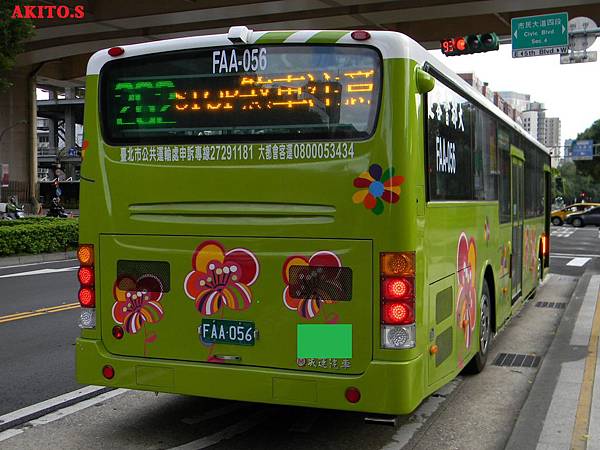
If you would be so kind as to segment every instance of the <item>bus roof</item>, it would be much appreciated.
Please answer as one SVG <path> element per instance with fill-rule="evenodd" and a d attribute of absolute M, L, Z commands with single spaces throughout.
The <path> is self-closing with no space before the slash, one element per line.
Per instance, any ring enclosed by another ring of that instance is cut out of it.
<path fill-rule="evenodd" d="M 252 31 L 242 27 L 232 27 L 228 34 L 222 34 L 187 37 L 121 46 L 125 51 L 122 55 L 115 57 L 109 55 L 106 48 L 92 55 L 87 65 L 87 75 L 97 75 L 105 64 L 113 60 L 158 53 L 199 48 L 237 45 L 244 43 L 252 45 L 271 44 L 358 44 L 374 46 L 380 51 L 383 59 L 391 59 L 404 58 L 413 60 L 422 65 L 427 64 L 433 67 L 449 81 L 470 96 L 489 111 L 547 154 L 549 153 L 548 149 L 535 139 L 488 99 L 472 87 L 419 44 L 411 38 L 401 33 L 389 31 L 368 31 L 370 38 L 366 41 L 354 40 L 351 30 Z M 242 41 L 240 41 L 240 31 L 242 31 Z"/>

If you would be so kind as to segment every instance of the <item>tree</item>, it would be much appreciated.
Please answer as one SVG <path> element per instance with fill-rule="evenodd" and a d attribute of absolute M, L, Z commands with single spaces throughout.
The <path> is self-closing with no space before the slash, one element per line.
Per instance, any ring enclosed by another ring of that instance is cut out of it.
<path fill-rule="evenodd" d="M 16 0 L 0 0 L 0 92 L 8 89 L 11 85 L 7 78 L 10 71 L 14 66 L 17 55 L 23 50 L 22 43 L 33 35 L 34 31 L 34 26 L 30 19 L 12 18 L 12 16 L 15 6 L 21 6 L 24 2 Z"/>
<path fill-rule="evenodd" d="M 593 160 L 579 160 L 575 161 L 579 174 L 584 175 L 591 176 L 596 182 L 600 182 L 600 158 L 597 157 Z M 596 144 L 600 144 L 600 119 L 598 119 L 588 128 L 577 136 L 577 140 L 592 140 Z M 595 152 L 598 153 L 598 147 L 595 147 Z"/>
<path fill-rule="evenodd" d="M 581 194 L 585 193 L 585 199 L 600 200 L 600 157 L 593 160 L 586 160 L 568 161 L 562 164 L 558 169 L 557 177 L 561 177 L 563 189 L 562 192 L 556 192 L 556 195 L 562 195 L 567 203 L 582 199 Z M 578 134 L 577 140 L 582 140 L 587 139 L 592 140 L 595 144 L 600 143 L 600 119 L 594 122 L 591 126 L 584 131 Z"/>

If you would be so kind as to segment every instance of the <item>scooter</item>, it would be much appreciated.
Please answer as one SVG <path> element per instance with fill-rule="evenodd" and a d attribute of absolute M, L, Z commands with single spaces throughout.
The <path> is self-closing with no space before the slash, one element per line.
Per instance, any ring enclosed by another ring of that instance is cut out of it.
<path fill-rule="evenodd" d="M 46 216 L 48 217 L 67 218 L 69 217 L 69 213 L 67 213 L 62 205 L 60 205 L 56 198 L 53 200 L 49 210 L 47 212 Z"/>

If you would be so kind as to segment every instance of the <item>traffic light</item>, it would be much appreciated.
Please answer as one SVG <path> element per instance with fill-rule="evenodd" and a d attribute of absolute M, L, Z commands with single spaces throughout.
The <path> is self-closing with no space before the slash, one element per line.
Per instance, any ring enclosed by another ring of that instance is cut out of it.
<path fill-rule="evenodd" d="M 473 34 L 465 36 L 448 39 L 441 41 L 441 51 L 447 56 L 453 56 L 470 54 L 491 51 L 499 49 L 499 39 L 496 33 L 485 33 L 483 34 Z"/>

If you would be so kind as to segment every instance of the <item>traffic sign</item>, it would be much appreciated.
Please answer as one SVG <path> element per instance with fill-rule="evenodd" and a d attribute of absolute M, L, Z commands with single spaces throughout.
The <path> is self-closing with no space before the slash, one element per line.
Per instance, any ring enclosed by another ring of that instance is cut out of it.
<path fill-rule="evenodd" d="M 567 54 L 560 54 L 560 64 L 568 64 L 590 62 L 597 62 L 597 51 L 578 51 L 576 52 L 571 52 Z"/>
<path fill-rule="evenodd" d="M 595 32 L 586 32 L 589 30 L 594 30 L 597 28 L 596 24 L 592 19 L 585 17 L 576 17 L 568 21 L 568 30 L 570 34 L 569 41 L 569 48 L 573 51 L 580 51 L 585 50 L 595 43 L 596 37 Z"/>
<path fill-rule="evenodd" d="M 573 160 L 593 160 L 593 140 L 578 140 L 573 142 L 572 141 L 571 154 Z"/>
<path fill-rule="evenodd" d="M 513 58 L 533 56 L 549 55 L 560 53 L 566 53 L 568 50 L 568 16 L 567 12 L 516 18 L 511 19 L 512 51 Z"/>

